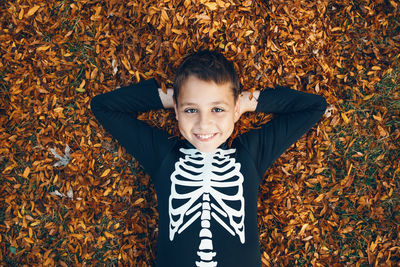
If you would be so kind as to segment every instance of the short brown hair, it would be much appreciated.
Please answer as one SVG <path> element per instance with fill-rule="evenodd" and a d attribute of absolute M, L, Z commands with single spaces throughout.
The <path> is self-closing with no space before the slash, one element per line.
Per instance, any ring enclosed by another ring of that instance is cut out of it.
<path fill-rule="evenodd" d="M 206 81 L 212 81 L 219 85 L 227 83 L 231 83 L 235 102 L 240 94 L 240 82 L 236 71 L 232 62 L 228 61 L 221 53 L 214 51 L 206 50 L 202 50 L 186 56 L 176 71 L 173 87 L 174 91 L 174 99 L 177 104 L 179 92 L 184 82 L 192 75 L 201 80 Z"/>

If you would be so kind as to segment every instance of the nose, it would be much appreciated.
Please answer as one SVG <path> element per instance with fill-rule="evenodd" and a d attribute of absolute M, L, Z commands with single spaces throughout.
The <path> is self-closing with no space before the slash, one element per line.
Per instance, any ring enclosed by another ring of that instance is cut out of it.
<path fill-rule="evenodd" d="M 211 114 L 206 113 L 208 112 L 202 112 L 204 113 L 200 113 L 199 119 L 199 123 L 200 129 L 205 130 L 207 130 L 211 124 L 212 122 L 212 118 Z"/>

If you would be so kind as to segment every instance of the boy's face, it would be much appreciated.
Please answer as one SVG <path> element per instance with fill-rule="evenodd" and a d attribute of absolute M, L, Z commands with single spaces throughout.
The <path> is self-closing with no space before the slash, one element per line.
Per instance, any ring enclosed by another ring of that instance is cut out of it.
<path fill-rule="evenodd" d="M 209 82 L 201 80 L 194 76 L 190 76 L 183 84 L 180 90 L 177 105 L 174 101 L 174 106 L 176 117 L 178 121 L 180 131 L 184 138 L 187 140 L 201 152 L 212 152 L 228 139 L 233 131 L 235 122 L 239 119 L 239 100 L 235 103 L 233 94 L 230 83 L 218 85 L 214 82 Z"/>

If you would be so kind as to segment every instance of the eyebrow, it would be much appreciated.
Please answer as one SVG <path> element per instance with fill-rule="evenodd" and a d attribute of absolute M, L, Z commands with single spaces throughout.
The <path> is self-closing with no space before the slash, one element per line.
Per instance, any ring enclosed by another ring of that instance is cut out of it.
<path fill-rule="evenodd" d="M 228 102 L 224 101 L 217 101 L 209 103 L 212 105 L 221 105 L 221 104 L 225 105 L 229 105 Z M 195 106 L 198 104 L 196 103 L 189 102 L 185 102 L 180 105 L 185 106 Z"/>

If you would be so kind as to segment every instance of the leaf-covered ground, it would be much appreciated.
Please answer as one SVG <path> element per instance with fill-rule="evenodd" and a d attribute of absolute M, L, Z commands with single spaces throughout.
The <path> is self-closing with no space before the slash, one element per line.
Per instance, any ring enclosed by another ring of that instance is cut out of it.
<path fill-rule="evenodd" d="M 235 62 L 244 90 L 253 90 L 276 85 L 286 85 L 299 90 L 322 94 L 331 106 L 321 122 L 279 158 L 268 172 L 260 188 L 258 212 L 263 265 L 268 266 L 290 265 L 337 266 L 397 266 L 400 261 L 400 166 L 399 162 L 400 64 L 400 3 L 394 0 L 287 1 L 237 0 L 134 0 L 128 1 L 64 0 L 36 1 L 15 0 L 1 2 L 0 9 L 0 235 L 0 265 L 17 266 L 53 265 L 62 266 L 85 265 L 109 265 L 153 266 L 154 262 L 158 220 L 156 197 L 149 178 L 139 167 L 137 163 L 97 122 L 88 105 L 94 95 L 154 76 L 164 88 L 171 86 L 174 71 L 185 53 L 202 48 L 218 49 Z M 140 115 L 142 120 L 171 132 L 177 132 L 171 112 L 156 111 Z M 245 114 L 237 126 L 235 134 L 248 130 L 269 119 L 269 114 Z"/>

